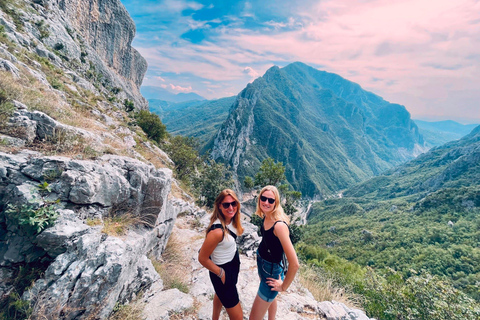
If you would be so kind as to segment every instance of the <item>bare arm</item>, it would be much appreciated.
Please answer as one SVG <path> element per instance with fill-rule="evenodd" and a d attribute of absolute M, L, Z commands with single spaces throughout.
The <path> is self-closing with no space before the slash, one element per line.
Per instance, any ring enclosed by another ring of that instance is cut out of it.
<path fill-rule="evenodd" d="M 214 229 L 208 233 L 204 242 L 200 250 L 198 257 L 199 262 L 206 268 L 210 271 L 217 275 L 220 274 L 220 269 L 210 258 L 210 256 L 218 244 L 218 243 L 222 241 L 224 233 L 222 229 Z M 225 273 L 222 278 L 222 282 L 225 283 Z"/>
<path fill-rule="evenodd" d="M 299 264 L 297 256 L 294 248 L 289 236 L 289 230 L 287 225 L 283 223 L 277 223 L 275 226 L 274 233 L 279 239 L 281 243 L 287 259 L 289 265 L 288 270 L 283 281 L 280 279 L 267 278 L 267 284 L 272 285 L 272 290 L 277 291 L 286 291 L 290 285 L 293 281 L 296 274 L 299 268 Z"/>

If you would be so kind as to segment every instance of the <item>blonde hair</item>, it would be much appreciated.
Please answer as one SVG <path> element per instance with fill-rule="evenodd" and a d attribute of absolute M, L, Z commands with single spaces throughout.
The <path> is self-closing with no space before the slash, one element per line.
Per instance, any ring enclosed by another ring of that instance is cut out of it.
<path fill-rule="evenodd" d="M 273 217 L 275 221 L 284 221 L 288 224 L 290 224 L 290 220 L 288 216 L 286 215 L 282 206 L 281 207 L 280 199 L 280 195 L 278 190 L 275 186 L 269 185 L 267 186 L 266 186 L 262 189 L 261 190 L 257 199 L 257 205 L 255 214 L 259 216 L 263 219 L 265 217 L 265 213 L 260 209 L 260 198 L 263 194 L 266 191 L 270 191 L 274 193 L 275 197 L 275 206 L 271 214 L 272 214 Z"/>
<path fill-rule="evenodd" d="M 239 200 L 237 196 L 233 190 L 229 189 L 223 189 L 217 197 L 214 203 L 214 210 L 210 219 L 210 223 L 206 231 L 207 235 L 210 229 L 210 228 L 217 219 L 221 222 L 224 233 L 224 237 L 227 233 L 227 230 L 224 216 L 220 208 L 222 202 L 227 196 L 231 196 L 237 203 L 237 211 L 233 218 L 231 223 L 235 228 L 237 232 L 237 235 L 241 235 L 243 233 L 244 229 L 241 223 L 240 211 L 241 205 Z"/>

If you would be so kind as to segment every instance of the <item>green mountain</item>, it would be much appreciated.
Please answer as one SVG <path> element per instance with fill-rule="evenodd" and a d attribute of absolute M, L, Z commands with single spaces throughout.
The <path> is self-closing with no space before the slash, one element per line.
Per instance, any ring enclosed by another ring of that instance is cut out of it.
<path fill-rule="evenodd" d="M 358 185 L 346 191 L 343 195 L 351 197 L 359 197 L 377 199 L 386 199 L 412 195 L 420 197 L 444 188 L 457 188 L 479 184 L 480 178 L 480 125 L 469 134 L 463 138 L 432 149 L 428 152 L 421 155 L 415 159 L 391 170 L 382 175 L 369 180 Z"/>
<path fill-rule="evenodd" d="M 426 146 L 430 147 L 439 146 L 444 144 L 450 141 L 457 140 L 461 138 L 471 132 L 479 124 L 474 124 L 464 125 L 457 122 L 451 120 L 443 121 L 433 122 L 418 120 L 414 120 L 419 129 L 419 132 L 423 135 L 425 142 Z"/>
<path fill-rule="evenodd" d="M 380 97 L 364 90 L 358 85 L 337 75 L 317 70 L 301 63 L 297 62 L 283 68 L 273 67 L 266 72 L 264 76 L 249 84 L 237 97 L 228 117 L 218 132 L 205 148 L 210 149 L 214 159 L 226 162 L 231 165 L 240 182 L 246 176 L 253 176 L 263 159 L 270 157 L 285 164 L 287 180 L 295 189 L 312 198 L 324 196 L 345 188 L 382 172 L 416 156 L 423 151 L 423 140 L 409 114 L 403 106 L 387 102 Z"/>
<path fill-rule="evenodd" d="M 170 134 L 197 137 L 202 148 L 208 141 L 212 139 L 214 135 L 228 116 L 229 109 L 235 101 L 236 97 L 221 98 L 223 99 L 204 101 L 198 101 L 198 100 L 176 103 L 160 100 L 152 99 L 148 100 L 150 111 L 158 115 L 166 126 Z"/>

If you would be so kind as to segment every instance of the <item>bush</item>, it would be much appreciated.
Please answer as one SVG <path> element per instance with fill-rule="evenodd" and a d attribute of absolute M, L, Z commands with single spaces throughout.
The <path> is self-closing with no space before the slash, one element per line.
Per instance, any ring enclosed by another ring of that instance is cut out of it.
<path fill-rule="evenodd" d="M 126 111 L 129 112 L 133 111 L 134 109 L 134 103 L 131 101 L 127 99 L 125 99 L 124 102 L 124 106 Z"/>
<path fill-rule="evenodd" d="M 147 135 L 151 139 L 159 143 L 167 136 L 166 126 L 162 123 L 158 115 L 152 113 L 147 110 L 141 110 L 135 114 L 135 118 L 137 121 L 137 123 Z"/>
<path fill-rule="evenodd" d="M 27 234 L 38 234 L 48 227 L 53 225 L 57 219 L 58 215 L 53 204 L 46 204 L 41 206 L 37 208 L 35 204 L 31 204 L 13 205 L 9 204 L 5 212 L 10 219 L 18 224 L 20 228 Z"/>
<path fill-rule="evenodd" d="M 169 139 L 169 143 L 165 144 L 163 149 L 165 150 L 171 159 L 175 164 L 175 170 L 177 177 L 188 185 L 190 184 L 197 166 L 202 162 L 200 158 L 197 149 L 196 151 L 197 141 L 191 137 L 175 136 Z"/>

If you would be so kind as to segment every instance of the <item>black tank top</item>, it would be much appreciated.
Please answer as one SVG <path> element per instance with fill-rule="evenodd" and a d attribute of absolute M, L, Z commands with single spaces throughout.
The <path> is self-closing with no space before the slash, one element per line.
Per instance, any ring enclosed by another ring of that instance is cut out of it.
<path fill-rule="evenodd" d="M 262 240 L 259 246 L 258 250 L 261 258 L 270 262 L 279 263 L 282 259 L 284 251 L 280 241 L 274 233 L 274 228 L 276 223 L 280 222 L 287 223 L 283 221 L 276 221 L 270 229 L 266 230 L 264 229 L 264 225 L 262 222 L 261 230 Z"/>

